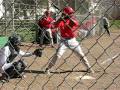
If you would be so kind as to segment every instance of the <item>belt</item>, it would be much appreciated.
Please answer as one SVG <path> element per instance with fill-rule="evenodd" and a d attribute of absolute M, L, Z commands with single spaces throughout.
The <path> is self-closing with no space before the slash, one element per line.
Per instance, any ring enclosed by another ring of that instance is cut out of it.
<path fill-rule="evenodd" d="M 74 38 L 63 38 L 63 40 L 69 40 Z"/>

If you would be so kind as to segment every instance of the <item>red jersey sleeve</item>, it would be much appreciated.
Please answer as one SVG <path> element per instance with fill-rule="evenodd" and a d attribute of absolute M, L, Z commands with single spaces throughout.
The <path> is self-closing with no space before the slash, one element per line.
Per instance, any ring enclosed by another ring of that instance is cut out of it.
<path fill-rule="evenodd" d="M 72 30 L 73 31 L 78 30 L 79 24 L 78 20 L 75 18 L 71 18 L 70 20 L 70 24 L 69 24 Z"/>
<path fill-rule="evenodd" d="M 52 28 L 52 21 L 53 23 L 54 19 L 50 17 L 43 17 L 43 18 L 39 20 L 38 25 L 44 28 Z"/>
<path fill-rule="evenodd" d="M 56 21 L 58 22 L 54 22 L 52 25 L 52 28 L 59 28 L 61 23 L 61 21 Z"/>

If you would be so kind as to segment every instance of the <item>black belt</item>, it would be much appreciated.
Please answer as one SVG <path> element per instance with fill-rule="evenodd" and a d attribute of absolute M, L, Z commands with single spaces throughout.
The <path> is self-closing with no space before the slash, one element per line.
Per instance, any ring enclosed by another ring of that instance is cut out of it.
<path fill-rule="evenodd" d="M 63 38 L 63 40 L 66 39 L 64 40 L 69 40 L 73 38 Z"/>

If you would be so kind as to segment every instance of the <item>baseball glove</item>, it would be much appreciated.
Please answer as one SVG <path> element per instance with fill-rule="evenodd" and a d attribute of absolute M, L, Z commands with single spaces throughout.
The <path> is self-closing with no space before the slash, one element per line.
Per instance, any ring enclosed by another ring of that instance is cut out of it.
<path fill-rule="evenodd" d="M 42 49 L 37 49 L 32 53 L 38 57 L 41 57 L 42 55 Z"/>

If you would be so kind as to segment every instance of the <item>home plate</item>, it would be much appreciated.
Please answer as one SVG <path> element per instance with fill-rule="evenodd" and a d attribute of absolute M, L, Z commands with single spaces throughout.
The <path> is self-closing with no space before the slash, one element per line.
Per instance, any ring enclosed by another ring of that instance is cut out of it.
<path fill-rule="evenodd" d="M 74 79 L 78 81 L 79 80 L 86 80 L 95 79 L 95 78 L 91 76 L 86 75 L 84 76 L 78 76 L 74 78 Z"/>

